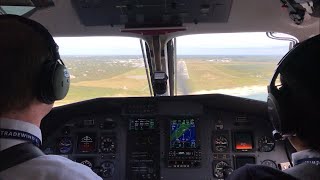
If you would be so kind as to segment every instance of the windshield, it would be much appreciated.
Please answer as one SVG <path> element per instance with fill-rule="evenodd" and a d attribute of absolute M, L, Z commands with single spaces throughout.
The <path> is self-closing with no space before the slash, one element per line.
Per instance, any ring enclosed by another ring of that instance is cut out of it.
<path fill-rule="evenodd" d="M 265 32 L 260 33 L 236 33 L 214 34 L 205 34 L 182 36 L 176 38 L 177 48 L 177 81 L 176 94 L 180 95 L 195 94 L 208 94 L 217 93 L 243 97 L 259 100 L 266 101 L 267 97 L 267 86 L 272 76 L 277 63 L 289 51 L 289 41 L 283 41 L 268 38 Z M 290 36 L 278 33 L 282 37 L 290 37 Z"/>
<path fill-rule="evenodd" d="M 267 86 L 276 66 L 277 62 L 289 51 L 289 41 L 283 41 L 271 39 L 264 33 L 239 33 L 217 34 L 206 34 L 182 36 L 176 38 L 177 50 L 176 84 L 175 95 L 204 94 L 211 94 L 218 93 L 255 99 L 265 101 L 267 94 Z M 150 96 L 150 90 L 144 61 L 140 44 L 140 39 L 129 37 L 56 37 L 55 40 L 59 47 L 60 54 L 70 73 L 71 80 L 71 84 L 69 92 L 66 98 L 60 101 L 55 102 L 55 106 L 67 104 L 84 100 L 101 97 L 119 97 Z M 279 34 L 283 37 L 284 34 Z"/>
<path fill-rule="evenodd" d="M 128 37 L 58 37 L 54 39 L 59 46 L 59 51 L 62 59 L 69 71 L 71 79 L 71 85 L 68 93 L 65 99 L 55 102 L 55 106 L 67 104 L 84 100 L 100 97 L 117 97 L 140 96 L 150 96 L 149 88 L 142 53 L 140 46 L 140 39 Z"/>

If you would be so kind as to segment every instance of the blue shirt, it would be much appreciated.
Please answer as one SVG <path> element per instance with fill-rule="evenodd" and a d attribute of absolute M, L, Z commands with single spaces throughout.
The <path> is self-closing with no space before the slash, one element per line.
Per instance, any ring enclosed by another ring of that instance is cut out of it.
<path fill-rule="evenodd" d="M 310 149 L 305 149 L 307 150 L 300 151 L 292 154 L 292 159 L 293 165 L 297 165 L 304 162 L 303 160 L 307 160 L 308 163 L 308 160 L 312 161 L 312 159 L 316 160 L 317 158 L 318 160 L 317 162 L 309 162 L 317 165 L 320 165 L 319 162 L 320 164 L 319 160 L 320 156 L 320 152 Z"/>
<path fill-rule="evenodd" d="M 236 170 L 229 176 L 228 176 L 227 180 L 296 180 L 298 179 L 294 177 L 279 170 L 269 167 L 261 165 L 256 165 L 248 164 Z"/>
<path fill-rule="evenodd" d="M 306 150 L 300 151 L 292 154 L 292 159 L 294 167 L 286 170 L 284 172 L 270 167 L 259 165 L 246 165 L 234 171 L 227 179 L 228 180 L 296 180 L 298 179 L 288 174 L 294 174 L 295 169 L 299 163 L 300 162 L 304 163 L 303 162 L 304 159 L 315 158 L 320 158 L 320 153 L 314 150 L 308 149 Z M 310 172 L 313 173 L 320 173 L 320 172 Z M 310 174 L 306 174 L 306 178 Z"/>

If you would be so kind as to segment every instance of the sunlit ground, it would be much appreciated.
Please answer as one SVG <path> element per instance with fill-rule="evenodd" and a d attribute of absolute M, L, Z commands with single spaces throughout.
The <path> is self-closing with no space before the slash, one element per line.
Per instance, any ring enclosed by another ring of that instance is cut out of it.
<path fill-rule="evenodd" d="M 204 59 L 179 59 L 179 66 L 185 66 L 177 69 L 178 75 L 178 95 L 189 94 L 207 94 L 216 93 L 233 95 L 238 96 L 250 96 L 250 94 L 254 94 L 266 92 L 266 87 L 269 82 L 278 59 L 274 60 L 272 56 L 267 60 L 257 61 L 256 57 L 249 57 L 241 60 L 219 61 L 215 61 Z M 99 97 L 121 97 L 144 96 L 150 96 L 149 88 L 143 64 L 140 60 L 134 61 L 130 63 L 106 63 L 103 61 L 90 61 L 90 65 L 86 63 L 87 60 L 77 60 L 79 61 L 64 59 L 65 63 L 70 65 L 68 66 L 72 77 L 70 90 L 66 98 L 54 104 L 57 106 Z"/>

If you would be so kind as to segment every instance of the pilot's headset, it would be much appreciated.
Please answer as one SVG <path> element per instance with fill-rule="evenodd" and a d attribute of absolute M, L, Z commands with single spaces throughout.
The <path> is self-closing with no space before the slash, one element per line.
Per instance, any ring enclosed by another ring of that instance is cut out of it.
<path fill-rule="evenodd" d="M 313 56 L 319 52 L 319 59 L 314 58 L 320 61 L 320 34 L 297 44 L 280 60 L 274 74 L 268 87 L 268 97 L 267 101 L 269 117 L 274 129 L 273 134 L 275 140 L 285 139 L 286 137 L 295 136 L 298 126 L 297 121 L 293 121 L 292 116 L 290 118 L 289 114 L 294 112 L 289 112 L 286 106 L 286 102 L 289 94 L 288 85 L 284 79 L 280 86 L 276 85 L 278 77 L 290 63 L 300 61 L 309 61 L 308 57 Z M 301 87 L 297 87 L 301 93 L 306 93 L 305 88 Z M 315 64 L 310 63 L 309 67 Z M 320 69 L 320 67 L 311 67 L 316 68 Z M 314 54 L 306 54 L 310 52 Z M 300 120 L 303 121 L 303 119 Z"/>
<path fill-rule="evenodd" d="M 0 21 L 5 20 L 13 20 L 25 24 L 30 27 L 36 32 L 42 35 L 47 43 L 50 55 L 48 57 L 45 61 L 42 68 L 40 76 L 40 82 L 38 95 L 38 99 L 42 102 L 48 104 L 52 104 L 54 101 L 63 99 L 67 94 L 69 89 L 70 81 L 70 77 L 68 71 L 60 57 L 58 50 L 58 47 L 53 38 L 46 28 L 39 23 L 35 21 L 19 16 L 14 15 L 0 15 Z"/>

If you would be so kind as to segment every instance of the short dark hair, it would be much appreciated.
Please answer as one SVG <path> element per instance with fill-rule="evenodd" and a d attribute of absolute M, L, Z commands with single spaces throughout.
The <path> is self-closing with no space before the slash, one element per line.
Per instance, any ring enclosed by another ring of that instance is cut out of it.
<path fill-rule="evenodd" d="M 0 22 L 0 80 L 1 84 L 0 91 L 0 116 L 11 111 L 22 110 L 29 106 L 32 101 L 36 98 L 38 93 L 41 68 L 44 62 L 50 54 L 47 43 L 43 37 L 30 26 L 13 19 L 2 19 Z"/>
<path fill-rule="evenodd" d="M 319 107 L 320 99 L 320 50 L 320 34 L 303 42 L 304 44 L 303 48 L 300 48 L 299 51 L 294 58 L 288 62 L 280 73 L 281 75 L 281 82 L 285 86 L 286 95 L 282 109 L 292 123 L 294 123 L 297 136 L 312 148 L 320 151 L 319 125 L 320 119 L 320 105 Z"/>

